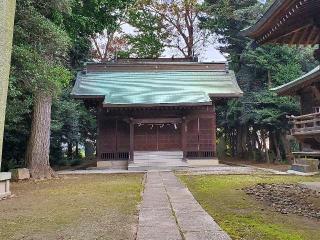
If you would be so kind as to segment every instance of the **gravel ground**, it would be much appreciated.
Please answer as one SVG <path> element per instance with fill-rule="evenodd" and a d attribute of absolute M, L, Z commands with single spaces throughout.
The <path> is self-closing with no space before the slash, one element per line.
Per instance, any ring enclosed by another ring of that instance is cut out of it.
<path fill-rule="evenodd" d="M 255 186 L 243 189 L 246 193 L 253 196 L 257 200 L 262 201 L 273 207 L 277 212 L 284 214 L 288 214 L 290 213 L 311 218 L 315 218 L 320 220 L 320 192 L 297 184 L 257 184 Z"/>
<path fill-rule="evenodd" d="M 284 173 L 269 169 L 261 169 L 253 167 L 232 166 L 224 165 L 223 164 L 219 165 L 210 167 L 206 167 L 190 168 L 186 170 L 176 171 L 179 173 L 181 173 L 189 175 L 241 175 L 262 174 L 284 174 Z"/>

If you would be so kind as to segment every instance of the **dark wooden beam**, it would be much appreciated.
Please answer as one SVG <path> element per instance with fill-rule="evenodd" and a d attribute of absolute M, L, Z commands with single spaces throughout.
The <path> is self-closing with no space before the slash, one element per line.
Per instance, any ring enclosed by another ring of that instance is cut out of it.
<path fill-rule="evenodd" d="M 130 161 L 133 162 L 134 162 L 134 124 L 131 118 L 130 125 Z"/>
<path fill-rule="evenodd" d="M 293 36 L 297 34 L 299 37 L 301 32 L 301 31 L 305 31 L 306 28 L 310 28 L 308 27 L 312 25 L 310 24 L 306 25 L 305 25 L 298 28 L 294 29 L 291 31 L 282 35 L 280 35 L 271 39 L 270 42 L 276 43 L 287 37 Z M 297 41 L 297 37 L 296 35 L 296 39 Z"/>
<path fill-rule="evenodd" d="M 198 71 L 206 71 L 210 70 L 219 71 L 225 71 L 225 63 L 209 63 L 187 62 L 146 62 L 140 61 L 142 62 L 134 62 L 128 63 L 130 62 L 114 63 L 110 62 L 100 63 L 87 63 L 86 69 L 87 73 L 96 72 L 124 72 L 131 71 L 129 72 L 151 71 L 168 71 L 172 70 L 187 71 L 193 70 Z"/>
<path fill-rule="evenodd" d="M 296 39 L 297 40 L 299 36 L 299 32 L 298 31 L 294 33 L 293 34 L 293 35 L 290 41 L 289 45 L 293 45 L 294 43 L 295 41 L 296 43 Z"/>
<path fill-rule="evenodd" d="M 320 19 L 318 15 L 317 16 L 313 18 L 313 25 L 314 25 L 320 29 Z"/>
<path fill-rule="evenodd" d="M 186 160 L 187 156 L 187 129 L 186 118 L 184 117 L 182 118 L 181 135 L 181 145 L 183 153 L 183 160 Z"/>
<path fill-rule="evenodd" d="M 272 28 L 273 29 L 268 32 L 267 32 L 263 35 L 262 39 L 258 40 L 259 43 L 274 42 L 278 39 L 279 39 L 290 34 L 295 33 L 295 32 L 306 28 L 307 27 L 312 26 L 314 22 L 313 19 L 314 18 L 307 17 L 302 19 L 300 20 L 302 21 L 296 21 L 292 23 L 287 22 L 287 23 L 281 26 L 277 26 Z"/>
<path fill-rule="evenodd" d="M 135 124 L 162 124 L 171 123 L 175 123 L 177 124 L 182 122 L 182 119 L 180 118 L 150 118 L 147 118 L 143 119 L 134 119 L 131 121 Z"/>
<path fill-rule="evenodd" d="M 310 44 L 314 38 L 315 38 L 317 33 L 319 33 L 319 28 L 316 26 L 312 26 L 312 28 L 308 37 L 306 41 L 307 44 Z"/>
<path fill-rule="evenodd" d="M 317 34 L 317 35 L 314 39 L 314 41 L 310 44 L 313 46 L 319 43 L 320 43 L 320 30 Z"/>
<path fill-rule="evenodd" d="M 199 118 L 206 119 L 212 119 L 215 117 L 211 114 L 213 113 L 200 113 L 198 114 L 191 114 L 187 116 L 189 117 L 185 120 L 188 122 L 195 119 Z"/>
<path fill-rule="evenodd" d="M 297 44 L 299 45 L 303 43 L 304 40 L 309 33 L 310 29 L 309 31 L 309 27 L 310 26 L 306 27 L 300 36 L 300 37 Z"/>

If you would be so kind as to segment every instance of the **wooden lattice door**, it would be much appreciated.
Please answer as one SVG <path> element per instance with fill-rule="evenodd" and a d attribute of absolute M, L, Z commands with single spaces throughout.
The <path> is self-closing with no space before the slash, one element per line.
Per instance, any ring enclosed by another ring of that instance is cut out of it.
<path fill-rule="evenodd" d="M 157 151 L 157 130 L 155 126 L 145 125 L 136 125 L 134 131 L 134 150 L 139 151 Z"/>
<path fill-rule="evenodd" d="M 153 124 L 155 125 L 149 124 L 135 126 L 134 141 L 134 149 L 137 151 L 164 151 L 181 150 L 181 126 L 177 124 L 176 126 L 171 124 L 165 124 L 161 125 Z"/>
<path fill-rule="evenodd" d="M 214 120 L 211 118 L 200 118 L 199 121 L 199 151 L 214 151 L 215 143 L 214 145 L 215 139 L 215 127 Z"/>
<path fill-rule="evenodd" d="M 215 120 L 214 118 L 197 118 L 190 120 L 187 124 L 187 157 L 195 158 L 202 157 L 206 158 L 208 157 L 212 157 L 215 155 L 216 147 L 215 143 L 216 139 Z"/>
<path fill-rule="evenodd" d="M 181 148 L 181 128 L 180 124 L 172 125 L 174 124 L 165 124 L 163 125 L 157 126 L 157 131 L 158 151 L 167 151 L 180 150 Z"/>

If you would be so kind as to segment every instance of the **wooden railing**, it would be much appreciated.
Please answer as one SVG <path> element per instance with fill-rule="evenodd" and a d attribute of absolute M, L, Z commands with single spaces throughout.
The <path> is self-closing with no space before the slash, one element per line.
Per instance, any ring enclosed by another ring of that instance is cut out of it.
<path fill-rule="evenodd" d="M 320 133 L 320 112 L 316 113 L 314 113 L 305 115 L 297 116 L 288 116 L 288 117 L 293 125 L 293 127 L 291 130 L 291 134 L 294 135 L 298 135 Z"/>

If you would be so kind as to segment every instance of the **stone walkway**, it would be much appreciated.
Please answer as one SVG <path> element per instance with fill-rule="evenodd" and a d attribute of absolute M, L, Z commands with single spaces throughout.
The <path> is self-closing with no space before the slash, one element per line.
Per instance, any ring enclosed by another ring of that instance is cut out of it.
<path fill-rule="evenodd" d="M 200 205 L 194 198 L 190 192 L 175 176 L 172 172 L 148 172 L 143 196 L 143 200 L 140 211 L 139 218 L 139 223 L 137 236 L 137 240 L 232 240 L 203 209 Z"/>
<path fill-rule="evenodd" d="M 196 167 L 194 168 L 190 167 L 183 170 L 175 170 L 179 173 L 194 175 L 204 175 L 208 174 L 213 175 L 224 175 L 231 174 L 229 175 L 240 174 L 277 174 L 273 170 L 267 169 L 260 170 L 254 167 L 231 166 L 221 164 L 216 166 L 200 167 Z M 90 174 L 118 174 L 139 173 L 143 173 L 148 172 L 143 170 L 136 171 L 130 170 L 131 171 L 126 170 L 108 169 L 90 169 L 86 170 L 68 170 L 58 171 L 58 175 L 80 175 L 85 174 L 83 175 Z M 172 171 L 170 170 L 160 170 L 163 171 Z M 287 174 L 282 172 L 279 174 Z"/>

